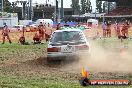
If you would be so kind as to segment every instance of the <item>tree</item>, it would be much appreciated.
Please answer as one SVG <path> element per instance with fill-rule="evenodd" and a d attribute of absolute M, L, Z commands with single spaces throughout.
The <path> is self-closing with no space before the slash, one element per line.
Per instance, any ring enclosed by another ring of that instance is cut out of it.
<path fill-rule="evenodd" d="M 117 3 L 113 2 L 108 3 L 110 4 L 110 11 L 116 8 L 116 4 Z"/>
<path fill-rule="evenodd" d="M 92 8 L 90 0 L 87 0 L 86 3 L 86 13 L 91 13 L 92 12 Z"/>
<path fill-rule="evenodd" d="M 96 0 L 96 8 L 99 13 L 102 13 L 102 1 Z"/>
<path fill-rule="evenodd" d="M 12 8 L 11 3 L 7 0 L 3 0 L 4 4 L 3 2 L 3 8 L 4 12 L 12 12 Z"/>
<path fill-rule="evenodd" d="M 86 10 L 86 0 L 81 0 L 81 13 L 84 14 L 85 14 Z"/>
<path fill-rule="evenodd" d="M 81 13 L 83 14 L 87 13 L 91 13 L 92 12 L 92 8 L 90 0 L 81 0 Z"/>
<path fill-rule="evenodd" d="M 72 2 L 71 7 L 73 8 L 74 14 L 76 12 L 80 13 L 80 9 L 79 0 L 72 0 Z"/>
<path fill-rule="evenodd" d="M 104 1 L 103 6 L 103 13 L 107 12 L 106 11 L 106 6 Z"/>
<path fill-rule="evenodd" d="M 109 2 L 105 1 L 103 4 L 103 12 L 106 12 L 111 11 L 116 8 L 116 3 L 114 2 Z"/>

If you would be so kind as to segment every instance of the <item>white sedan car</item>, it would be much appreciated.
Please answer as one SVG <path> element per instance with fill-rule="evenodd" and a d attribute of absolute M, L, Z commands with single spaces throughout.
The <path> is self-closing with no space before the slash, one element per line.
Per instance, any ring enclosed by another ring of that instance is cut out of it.
<path fill-rule="evenodd" d="M 89 44 L 83 32 L 80 30 L 76 28 L 69 28 L 65 30 L 58 30 L 54 31 L 49 41 L 47 49 L 47 60 L 62 60 L 63 58 L 72 57 L 78 56 L 89 52 Z"/>
<path fill-rule="evenodd" d="M 12 27 L 11 30 L 14 31 L 22 31 L 22 30 L 24 26 L 25 25 L 16 25 Z"/>

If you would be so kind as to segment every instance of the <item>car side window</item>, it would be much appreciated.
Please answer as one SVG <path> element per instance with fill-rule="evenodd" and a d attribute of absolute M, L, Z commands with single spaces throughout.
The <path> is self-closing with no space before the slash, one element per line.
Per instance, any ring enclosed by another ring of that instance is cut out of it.
<path fill-rule="evenodd" d="M 51 40 L 51 42 L 55 42 L 62 41 L 62 34 L 63 33 L 55 32 L 52 37 Z"/>

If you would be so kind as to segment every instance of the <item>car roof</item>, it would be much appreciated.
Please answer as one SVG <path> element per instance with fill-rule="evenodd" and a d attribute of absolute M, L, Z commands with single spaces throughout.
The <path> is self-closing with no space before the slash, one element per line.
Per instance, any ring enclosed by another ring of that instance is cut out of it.
<path fill-rule="evenodd" d="M 53 32 L 61 32 L 68 31 L 72 31 L 83 32 L 79 29 L 75 28 L 69 28 L 62 30 L 57 30 Z"/>

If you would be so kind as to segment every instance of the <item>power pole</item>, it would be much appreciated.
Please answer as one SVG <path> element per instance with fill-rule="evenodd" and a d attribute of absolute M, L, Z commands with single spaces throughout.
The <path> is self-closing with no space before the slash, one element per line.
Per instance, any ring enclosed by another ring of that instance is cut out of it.
<path fill-rule="evenodd" d="M 29 7 L 30 5 L 29 12 L 29 20 L 32 20 L 32 13 L 33 15 L 32 6 L 32 0 L 30 0 L 30 1 L 29 5 L 30 3 Z"/>
<path fill-rule="evenodd" d="M 3 17 L 3 13 L 4 9 L 3 11 L 4 4 L 4 1 L 2 0 L 1 5 L 2 13 L 2 17 Z"/>
<path fill-rule="evenodd" d="M 108 14 L 110 11 L 110 2 L 108 2 Z"/>
<path fill-rule="evenodd" d="M 59 12 L 58 5 L 58 0 L 56 0 L 55 13 L 55 19 L 57 23 L 58 21 L 58 16 Z"/>
<path fill-rule="evenodd" d="M 63 0 L 61 0 L 61 19 L 62 21 L 64 17 L 64 13 L 63 4 Z"/>

